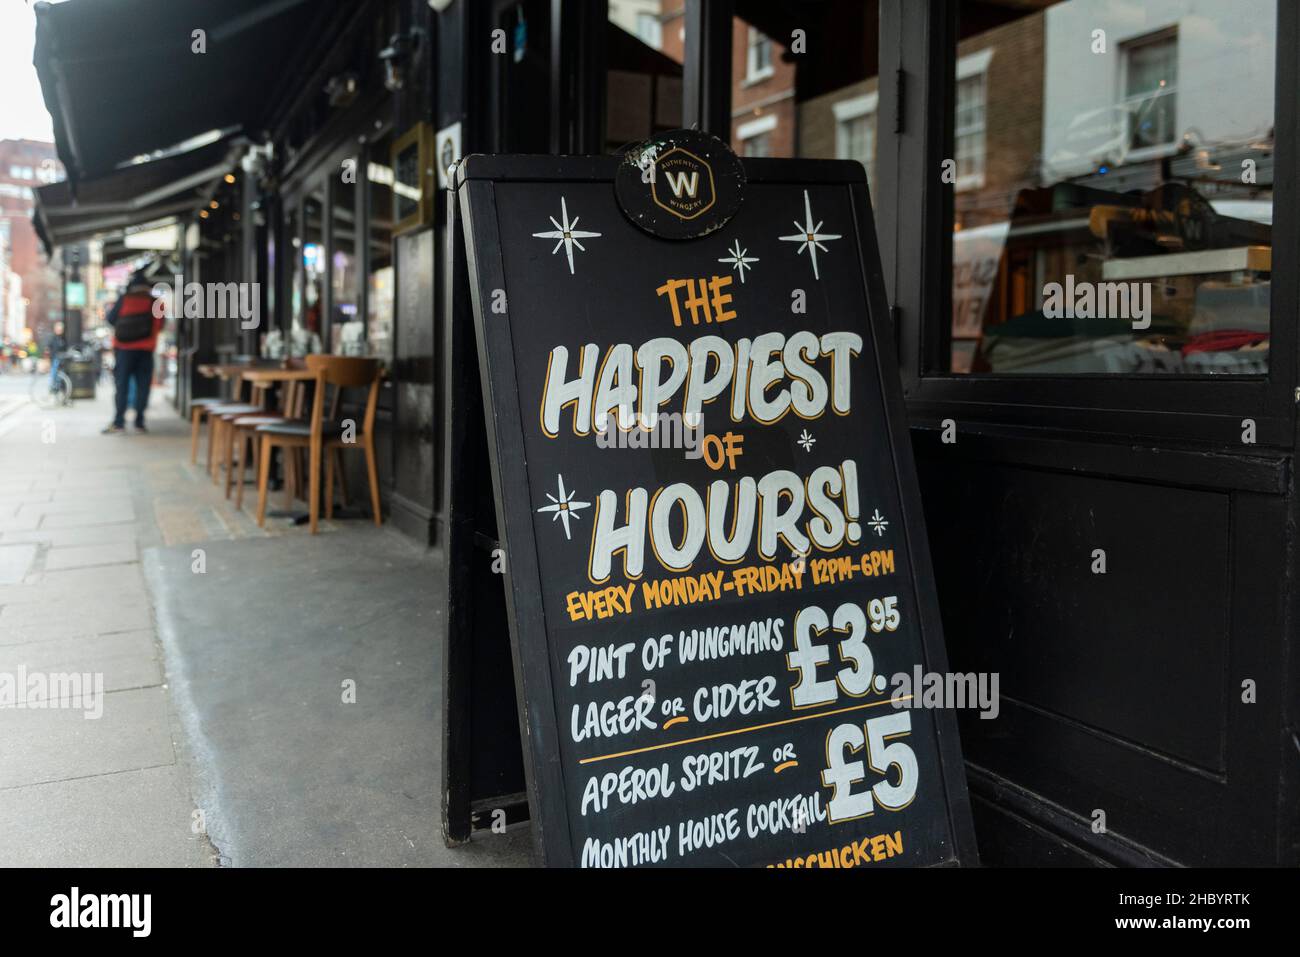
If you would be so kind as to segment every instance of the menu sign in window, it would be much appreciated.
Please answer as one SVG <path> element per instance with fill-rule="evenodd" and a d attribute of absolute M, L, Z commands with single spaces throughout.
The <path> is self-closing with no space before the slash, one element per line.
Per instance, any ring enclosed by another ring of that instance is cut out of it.
<path fill-rule="evenodd" d="M 721 227 L 696 238 L 667 241 L 633 225 L 614 195 L 614 160 L 471 157 L 459 171 L 481 362 L 534 820 L 545 862 L 583 866 L 876 867 L 960 863 L 970 845 L 964 784 L 951 713 L 922 708 L 891 679 L 944 667 L 896 374 L 888 347 L 880 273 L 861 167 L 846 163 L 748 164 L 743 202 Z"/>

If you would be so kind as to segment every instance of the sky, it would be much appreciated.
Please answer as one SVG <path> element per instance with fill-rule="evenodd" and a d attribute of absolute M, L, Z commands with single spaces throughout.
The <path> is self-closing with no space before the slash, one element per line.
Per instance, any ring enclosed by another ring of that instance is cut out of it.
<path fill-rule="evenodd" d="M 0 0 L 0 92 L 0 139 L 23 138 L 53 142 L 53 131 L 51 119 L 45 108 L 32 58 L 35 30 L 35 18 L 29 0 Z"/>

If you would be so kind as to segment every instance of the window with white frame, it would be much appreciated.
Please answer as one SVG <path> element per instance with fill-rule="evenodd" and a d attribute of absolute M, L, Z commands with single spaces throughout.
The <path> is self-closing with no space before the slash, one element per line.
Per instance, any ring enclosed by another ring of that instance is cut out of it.
<path fill-rule="evenodd" d="M 753 27 L 749 27 L 748 32 L 746 81 L 752 82 L 763 79 L 772 75 L 774 71 L 772 41 L 765 35 Z"/>
<path fill-rule="evenodd" d="M 637 14 L 637 36 L 646 44 L 659 50 L 662 46 L 662 26 L 658 15 L 653 13 L 641 12 Z"/>
<path fill-rule="evenodd" d="M 740 125 L 737 129 L 737 136 L 741 142 L 741 154 L 750 157 L 772 157 L 772 134 L 778 124 L 777 116 L 769 114 Z"/>
<path fill-rule="evenodd" d="M 878 94 L 874 92 L 835 103 L 832 108 L 836 121 L 836 158 L 855 160 L 861 163 L 866 169 L 869 183 L 874 178 L 875 138 Z"/>
<path fill-rule="evenodd" d="M 987 71 L 994 51 L 990 48 L 962 58 L 958 61 L 954 123 L 954 158 L 956 166 L 956 190 L 979 188 L 984 185 L 986 145 Z"/>
<path fill-rule="evenodd" d="M 1176 31 L 1169 30 L 1125 44 L 1123 48 L 1124 80 L 1123 104 L 1128 120 L 1128 142 L 1131 149 L 1145 149 L 1173 143 L 1177 138 L 1176 115 L 1177 38 Z"/>
<path fill-rule="evenodd" d="M 745 139 L 742 143 L 742 155 L 748 157 L 762 158 L 772 156 L 771 141 L 771 136 L 768 132 Z"/>

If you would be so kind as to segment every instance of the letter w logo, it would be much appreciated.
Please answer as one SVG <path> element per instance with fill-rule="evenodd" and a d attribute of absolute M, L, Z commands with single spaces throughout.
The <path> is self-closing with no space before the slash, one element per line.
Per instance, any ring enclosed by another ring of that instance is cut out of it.
<path fill-rule="evenodd" d="M 696 197 L 698 188 L 699 174 L 698 170 L 688 173 L 682 172 L 674 173 L 665 171 L 665 175 L 675 197 L 681 199 L 684 191 L 692 200 Z"/>

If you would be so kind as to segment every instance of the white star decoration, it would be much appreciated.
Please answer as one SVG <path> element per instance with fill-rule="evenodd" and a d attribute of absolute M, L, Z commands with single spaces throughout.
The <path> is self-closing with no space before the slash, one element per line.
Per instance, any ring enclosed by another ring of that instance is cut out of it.
<path fill-rule="evenodd" d="M 810 452 L 816 440 L 805 428 L 802 432 L 797 442 L 806 452 Z"/>
<path fill-rule="evenodd" d="M 562 221 L 558 222 L 552 217 L 548 217 L 555 228 L 555 230 L 533 233 L 533 237 L 558 240 L 552 251 L 552 255 L 564 246 L 570 273 L 574 275 L 574 264 L 573 247 L 577 247 L 580 251 L 587 251 L 579 240 L 602 236 L 599 232 L 577 230 L 578 216 L 571 221 L 568 217 L 566 199 L 562 195 Z"/>
<path fill-rule="evenodd" d="M 733 268 L 739 272 L 742 285 L 745 280 L 745 269 L 754 268 L 748 264 L 760 261 L 758 257 L 746 257 L 747 249 L 740 248 L 738 238 L 729 251 L 733 255 L 725 258 L 719 258 L 718 262 L 732 264 Z"/>
<path fill-rule="evenodd" d="M 574 492 L 565 492 L 562 475 L 557 475 L 558 487 L 558 498 L 548 493 L 547 497 L 553 503 L 536 509 L 538 513 L 553 513 L 553 520 L 561 520 L 563 525 L 567 540 L 571 540 L 569 519 L 580 519 L 579 510 L 589 506 L 590 502 L 573 500 Z"/>
<path fill-rule="evenodd" d="M 805 209 L 805 223 L 801 225 L 797 220 L 794 224 L 799 232 L 793 235 L 778 237 L 782 241 L 797 242 L 801 244 L 797 252 L 800 255 L 805 249 L 809 249 L 815 278 L 820 280 L 817 259 L 817 249 L 826 252 L 830 250 L 821 243 L 842 238 L 840 234 L 821 233 L 822 222 L 813 223 L 808 191 L 804 189 Z"/>
<path fill-rule="evenodd" d="M 872 529 L 876 532 L 878 536 L 883 536 L 885 528 L 890 524 L 881 514 L 878 509 L 875 509 L 868 523 Z"/>

